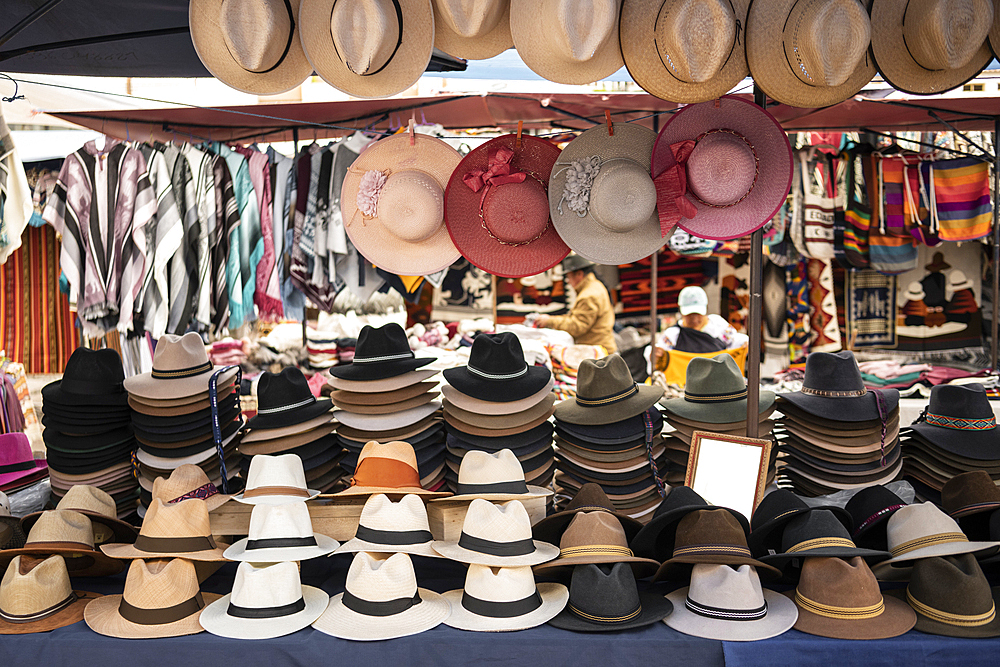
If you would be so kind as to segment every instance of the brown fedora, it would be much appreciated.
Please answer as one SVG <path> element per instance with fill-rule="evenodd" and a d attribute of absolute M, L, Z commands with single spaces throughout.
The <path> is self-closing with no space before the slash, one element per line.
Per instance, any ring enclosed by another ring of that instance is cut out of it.
<path fill-rule="evenodd" d="M 671 578 L 687 578 L 693 564 L 750 565 L 755 567 L 759 575 L 775 577 L 781 575 L 778 569 L 752 558 L 747 542 L 746 533 L 731 511 L 726 509 L 702 509 L 688 513 L 677 525 L 672 558 L 662 563 L 653 581 Z"/>
<path fill-rule="evenodd" d="M 658 566 L 657 560 L 636 557 L 628 546 L 626 534 L 620 522 L 616 516 L 606 511 L 578 512 L 563 533 L 559 542 L 560 554 L 555 560 L 535 566 L 536 572 L 547 569 L 587 564 L 611 564 L 620 562 L 629 563 L 636 577 L 641 578 L 652 574 Z"/>
<path fill-rule="evenodd" d="M 38 556 L 61 555 L 65 557 L 68 571 L 74 576 L 105 576 L 120 573 L 125 565 L 94 549 L 94 533 L 91 521 L 88 517 L 76 511 L 56 509 L 44 512 L 35 523 L 28 535 L 24 547 L 0 552 L 0 568 L 6 568 L 13 559 L 21 555 Z"/>
<path fill-rule="evenodd" d="M 58 554 L 43 559 L 22 554 L 11 561 L 0 585 L 0 635 L 28 634 L 51 631 L 83 620 L 84 610 L 89 601 L 102 596 L 95 593 L 73 590 L 64 558 Z"/>
<path fill-rule="evenodd" d="M 642 523 L 620 512 L 616 512 L 614 506 L 601 486 L 595 483 L 588 483 L 583 485 L 564 509 L 543 519 L 534 525 L 532 529 L 534 539 L 545 541 L 554 544 L 558 544 L 561 536 L 569 524 L 578 513 L 601 511 L 610 513 L 617 517 L 629 541 L 642 527 Z"/>
<path fill-rule="evenodd" d="M 941 493 L 942 506 L 949 515 L 956 519 L 979 513 L 991 512 L 1000 506 L 1000 491 L 988 473 L 982 470 L 976 470 L 958 475 L 950 479 L 943 487 Z"/>
<path fill-rule="evenodd" d="M 337 409 L 356 414 L 375 415 L 387 415 L 423 406 L 438 398 L 438 392 L 425 392 L 414 397 L 391 404 L 358 404 L 338 403 Z"/>
<path fill-rule="evenodd" d="M 227 502 L 232 496 L 219 493 L 216 487 L 202 468 L 192 464 L 184 464 L 173 470 L 167 478 L 157 477 L 153 483 L 152 490 L 152 499 L 158 499 L 167 504 L 175 504 L 193 498 L 201 499 L 209 512 L 219 507 Z"/>
<path fill-rule="evenodd" d="M 76 511 L 90 518 L 94 533 L 95 546 L 108 542 L 133 542 L 138 533 L 134 526 L 118 519 L 116 505 L 113 498 L 107 493 L 96 486 L 86 485 L 76 485 L 69 488 L 57 504 L 56 509 Z M 21 519 L 21 527 L 26 534 L 43 513 L 39 512 L 27 515 Z"/>
<path fill-rule="evenodd" d="M 337 407 L 344 409 L 351 410 L 352 406 L 391 405 L 412 399 L 430 392 L 437 386 L 437 382 L 425 381 L 395 390 L 380 392 L 357 392 L 335 388 L 330 394 L 330 398 Z"/>
<path fill-rule="evenodd" d="M 183 558 L 195 561 L 224 561 L 223 552 L 229 545 L 217 544 L 212 536 L 208 510 L 204 502 L 194 499 L 185 500 L 174 504 L 165 504 L 161 499 L 154 499 L 147 510 L 137 539 L 134 544 L 104 544 L 101 548 L 104 553 L 114 558 L 129 559 Z"/>
<path fill-rule="evenodd" d="M 626 363 L 620 355 L 612 354 L 602 359 L 582 361 L 578 373 L 577 394 L 575 398 L 563 401 L 554 409 L 557 420 L 582 425 L 600 425 L 618 422 L 643 413 L 658 401 L 663 395 L 663 389 L 657 386 L 639 385 L 633 379 Z"/>

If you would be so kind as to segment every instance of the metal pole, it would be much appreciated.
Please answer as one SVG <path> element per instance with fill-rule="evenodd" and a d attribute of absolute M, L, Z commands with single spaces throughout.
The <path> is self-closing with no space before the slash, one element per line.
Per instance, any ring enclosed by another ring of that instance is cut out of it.
<path fill-rule="evenodd" d="M 747 360 L 747 401 L 746 436 L 752 438 L 757 438 L 759 434 L 758 408 L 759 402 L 761 329 L 762 309 L 763 234 L 763 230 L 759 229 L 751 234 L 749 301 L 749 310 L 747 324 L 749 338 Z M 754 84 L 754 101 L 759 106 L 766 107 L 766 95 L 758 86 Z"/>
<path fill-rule="evenodd" d="M 998 313 L 1000 313 L 1000 299 L 998 295 L 1000 291 L 1000 209 L 997 200 L 1000 195 L 1000 147 L 997 142 L 1000 138 L 1000 116 L 994 118 L 993 152 L 994 156 L 994 195 L 993 218 L 993 257 L 992 268 L 993 272 L 992 291 L 991 347 L 991 369 L 993 373 L 997 373 L 998 354 Z"/>
<path fill-rule="evenodd" d="M 651 255 L 651 286 L 650 309 L 650 325 L 651 345 L 650 356 L 651 362 L 655 363 L 655 353 L 658 330 L 658 316 L 657 312 L 658 290 L 658 259 L 659 249 Z"/>

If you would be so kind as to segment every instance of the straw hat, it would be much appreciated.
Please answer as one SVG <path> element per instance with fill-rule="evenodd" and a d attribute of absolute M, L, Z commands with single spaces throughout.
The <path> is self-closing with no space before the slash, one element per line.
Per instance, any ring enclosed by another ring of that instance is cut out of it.
<path fill-rule="evenodd" d="M 189 22 L 192 41 L 201 61 L 213 76 L 231 87 L 243 92 L 260 95 L 271 95 L 285 92 L 303 83 L 312 73 L 312 68 L 305 55 L 299 37 L 299 3 L 276 0 L 192 0 L 189 6 Z"/>
<path fill-rule="evenodd" d="M 28 634 L 49 631 L 75 623 L 83 619 L 84 609 L 90 600 L 101 597 L 97 594 L 83 591 L 73 591 L 64 558 L 58 554 L 43 559 L 25 555 L 13 559 L 7 568 L 0 587 L 0 635 Z"/>
<path fill-rule="evenodd" d="M 630 549 L 624 529 L 616 516 L 607 511 L 597 511 L 577 513 L 561 536 L 559 556 L 554 560 L 535 566 L 536 573 L 547 569 L 587 564 L 616 563 L 629 563 L 638 578 L 653 574 L 659 563 L 651 559 L 636 557 Z"/>
<path fill-rule="evenodd" d="M 728 92 L 748 75 L 742 31 L 747 23 L 748 0 L 671 0 L 667 2 L 652 0 L 623 0 L 620 33 L 623 58 L 630 75 L 647 92 L 662 99 L 682 103 L 696 103 L 714 99 Z"/>
<path fill-rule="evenodd" d="M 153 483 L 151 494 L 154 499 L 159 499 L 166 504 L 174 504 L 188 499 L 195 498 L 203 500 L 209 512 L 225 504 L 232 496 L 219 493 L 217 488 L 209 479 L 207 474 L 201 467 L 191 464 L 184 464 L 174 469 L 168 478 L 157 477 Z"/>
<path fill-rule="evenodd" d="M 301 584 L 298 567 L 295 562 L 258 563 L 242 562 L 237 569 L 232 592 L 209 604 L 200 615 L 201 626 L 211 634 L 234 639 L 265 639 L 285 636 L 309 626 L 324 612 L 329 601 L 328 595 L 321 589 Z M 259 507 L 263 510 L 281 509 Z"/>
<path fill-rule="evenodd" d="M 990 0 L 911 0 L 907 2 L 892 0 L 874 0 L 871 5 L 872 53 L 878 70 L 885 80 L 896 89 L 913 94 L 938 94 L 957 87 L 972 79 L 989 63 L 993 56 L 987 38 L 994 20 L 994 8 Z"/>
<path fill-rule="evenodd" d="M 251 513 L 248 537 L 237 541 L 224 552 L 224 557 L 230 560 L 259 562 L 302 561 L 333 553 L 340 546 L 337 541 L 327 536 L 314 533 L 309 510 L 305 502 L 293 502 L 280 505 L 255 505 Z"/>
<path fill-rule="evenodd" d="M 22 548 L 0 551 L 0 568 L 6 568 L 13 559 L 21 555 L 37 556 L 62 555 L 66 558 L 66 566 L 73 576 L 106 576 L 120 573 L 125 565 L 95 549 L 94 542 L 94 533 L 90 519 L 81 513 L 69 510 L 57 509 L 44 512 L 35 522 L 27 536 L 25 544 Z"/>
<path fill-rule="evenodd" d="M 563 84 L 587 84 L 599 81 L 613 74 L 623 66 L 619 38 L 618 24 L 621 0 L 511 0 L 510 26 L 514 45 L 525 64 L 537 74 L 550 81 Z"/>
<path fill-rule="evenodd" d="M 477 0 L 473 2 L 466 0 L 432 0 L 435 20 L 434 41 L 435 47 L 455 57 L 465 59 L 489 59 L 514 46 L 510 28 L 510 0 Z"/>
<path fill-rule="evenodd" d="M 469 500 L 481 498 L 495 502 L 511 500 L 546 497 L 552 495 L 552 491 L 545 488 L 525 485 L 525 473 L 518 459 L 510 449 L 503 449 L 495 453 L 473 450 L 466 453 L 462 460 L 458 475 L 456 494 L 446 500 Z"/>
<path fill-rule="evenodd" d="M 126 378 L 124 382 L 125 389 L 131 394 L 154 399 L 169 399 L 180 398 L 207 391 L 209 379 L 217 369 L 213 367 L 201 338 L 197 333 L 190 332 L 182 336 L 167 334 L 159 339 L 153 357 L 153 368 L 151 372 Z M 218 387 L 231 382 L 239 370 L 235 368 L 222 374 L 218 379 Z"/>
<path fill-rule="evenodd" d="M 554 226 L 565 243 L 579 255 L 598 264 L 625 264 L 647 257 L 665 244 L 671 228 L 662 228 L 657 213 L 657 192 L 649 168 L 656 135 L 653 131 L 637 124 L 613 123 L 613 134 L 609 135 L 607 125 L 602 123 L 586 130 L 564 148 L 553 168 L 549 183 L 549 210 Z"/>
<path fill-rule="evenodd" d="M 134 526 L 118 519 L 115 501 L 109 494 L 97 487 L 88 485 L 76 485 L 71 487 L 59 501 L 55 508 L 61 510 L 72 510 L 85 515 L 90 518 L 94 533 L 94 544 L 98 545 L 108 542 L 133 542 L 138 533 Z M 39 512 L 24 516 L 21 520 L 22 531 L 28 532 L 43 513 Z"/>
<path fill-rule="evenodd" d="M 101 635 L 129 639 L 146 639 L 181 636 L 203 632 L 199 618 L 206 604 L 216 600 L 221 596 L 211 593 L 200 593 L 194 562 L 182 558 L 134 560 L 129 567 L 123 595 L 109 595 L 90 602 L 83 617 L 90 628 Z"/>
<path fill-rule="evenodd" d="M 493 632 L 524 630 L 544 624 L 560 613 L 566 605 L 569 598 L 569 592 L 566 586 L 556 583 L 536 584 L 530 567 L 492 567 L 474 564 L 468 567 L 464 589 L 447 591 L 443 596 L 451 604 L 451 614 L 445 622 L 449 626 L 468 631 Z"/>
<path fill-rule="evenodd" d="M 530 519 L 521 501 L 513 500 L 499 505 L 477 498 L 469 505 L 459 540 L 455 542 L 435 541 L 432 546 L 442 556 L 461 562 L 500 567 L 526 566 L 537 565 L 553 559 L 559 555 L 559 549 L 553 545 L 532 540 Z"/>
<path fill-rule="evenodd" d="M 395 495 L 413 494 L 424 497 L 436 498 L 452 495 L 446 492 L 433 492 L 421 488 L 416 455 L 412 445 L 406 442 L 396 441 L 385 443 L 370 441 L 362 448 L 350 487 L 336 494 L 336 496 L 370 495 L 380 493 Z"/>
<path fill-rule="evenodd" d="M 846 100 L 862 89 L 875 76 L 875 67 L 867 56 L 872 31 L 866 6 L 857 0 L 762 0 L 751 3 L 746 23 L 746 55 L 753 78 L 770 97 L 790 106 L 812 108 L 829 106 Z M 774 34 L 777 26 L 781 26 L 780 38 Z"/>
<path fill-rule="evenodd" d="M 301 4 L 301 40 L 309 61 L 317 74 L 330 85 L 354 97 L 365 98 L 385 98 L 401 93 L 417 82 L 430 61 L 434 44 L 434 19 L 430 0 L 354 0 L 350 3 L 333 0 L 304 0 Z"/>
<path fill-rule="evenodd" d="M 345 592 L 332 597 L 326 610 L 312 626 L 317 630 L 339 638 L 360 641 L 374 641 L 408 636 L 427 631 L 445 621 L 451 612 L 448 602 L 439 594 L 423 588 L 418 588 L 412 562 L 408 554 L 400 553 L 385 558 L 359 551 L 355 556 L 347 574 Z"/>
<path fill-rule="evenodd" d="M 255 505 L 260 504 L 275 505 L 312 499 L 319 495 L 319 491 L 307 488 L 302 459 L 294 454 L 284 454 L 276 456 L 260 454 L 253 456 L 247 476 L 245 490 L 233 498 L 238 502 Z"/>
<path fill-rule="evenodd" d="M 397 502 L 393 502 L 385 494 L 376 494 L 369 497 L 363 508 L 355 536 L 337 549 L 336 553 L 353 553 L 363 551 L 373 553 L 395 553 L 399 552 L 438 558 L 441 556 L 431 547 L 433 539 L 430 529 L 425 505 L 419 496 L 412 494 L 405 495 Z"/>
<path fill-rule="evenodd" d="M 663 389 L 655 386 L 639 385 L 633 379 L 626 363 L 620 355 L 614 354 L 596 361 L 586 360 L 581 364 L 577 378 L 577 394 L 575 399 L 564 400 L 557 405 L 554 413 L 557 420 L 582 425 L 601 425 L 621 421 L 641 414 L 652 406 L 663 394 Z"/>
<path fill-rule="evenodd" d="M 204 503 L 197 499 L 191 499 L 172 504 L 164 504 L 160 499 L 154 499 L 147 510 L 137 539 L 134 544 L 106 544 L 101 546 L 101 550 L 110 557 L 124 559 L 181 558 L 198 561 L 224 561 L 223 549 L 229 545 L 217 544 L 212 536 L 208 511 Z"/>
<path fill-rule="evenodd" d="M 994 17 L 989 34 L 989 42 L 994 55 L 1000 52 L 1000 4 L 997 0 L 993 0 L 994 13 Z"/>
<path fill-rule="evenodd" d="M 518 140 L 515 135 L 503 135 L 482 144 L 466 155 L 451 176 L 445 195 L 445 215 L 449 234 L 463 256 L 479 268 L 502 277 L 524 277 L 544 272 L 559 263 L 570 251 L 551 223 L 548 201 L 548 191 L 552 170 L 560 154 L 559 148 L 549 141 L 525 135 Z"/>

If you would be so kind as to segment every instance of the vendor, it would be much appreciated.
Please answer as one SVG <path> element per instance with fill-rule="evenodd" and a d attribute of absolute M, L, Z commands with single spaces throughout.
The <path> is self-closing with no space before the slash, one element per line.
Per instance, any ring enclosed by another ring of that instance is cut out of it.
<path fill-rule="evenodd" d="M 708 314 L 708 296 L 703 288 L 696 286 L 688 286 L 681 290 L 678 299 L 680 318 L 675 325 L 668 328 L 657 340 L 653 367 L 658 368 L 655 362 L 661 355 L 661 351 L 675 350 L 694 353 L 712 352 L 741 347 L 748 344 L 749 339 L 746 334 L 738 333 L 727 320 L 717 314 Z"/>
<path fill-rule="evenodd" d="M 610 355 L 617 351 L 613 328 L 616 321 L 608 289 L 593 275 L 594 263 L 574 254 L 563 260 L 562 265 L 565 280 L 575 291 L 576 297 L 570 312 L 563 316 L 539 316 L 535 322 L 537 327 L 546 327 L 568 332 L 577 344 L 594 345 L 602 345 Z"/>

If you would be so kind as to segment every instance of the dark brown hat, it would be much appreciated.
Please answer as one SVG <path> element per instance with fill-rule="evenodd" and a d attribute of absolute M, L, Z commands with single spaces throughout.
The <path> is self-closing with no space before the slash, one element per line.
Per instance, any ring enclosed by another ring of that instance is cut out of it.
<path fill-rule="evenodd" d="M 728 509 L 706 509 L 692 512 L 683 518 L 677 526 L 672 558 L 663 563 L 653 580 L 673 578 L 685 578 L 689 575 L 691 565 L 701 563 L 705 564 L 750 565 L 756 568 L 759 575 L 775 577 L 781 574 L 778 569 L 752 558 L 744 529 Z"/>
<path fill-rule="evenodd" d="M 640 522 L 626 515 L 616 512 L 613 505 L 602 487 L 595 483 L 587 483 L 582 486 L 565 509 L 543 519 L 532 527 L 533 538 L 558 545 L 561 537 L 566 528 L 578 513 L 585 512 L 603 511 L 611 513 L 618 518 L 629 542 L 630 542 L 644 525 Z"/>
<path fill-rule="evenodd" d="M 599 511 L 578 513 L 572 520 L 561 537 L 559 545 L 560 555 L 554 560 L 535 566 L 536 571 L 567 566 L 626 562 L 630 564 L 636 576 L 641 578 L 654 572 L 658 564 L 655 560 L 636 557 L 628 547 L 625 531 L 616 517 L 611 512 Z"/>
<path fill-rule="evenodd" d="M 1000 507 L 1000 491 L 988 473 L 982 470 L 978 470 L 960 474 L 950 479 L 943 487 L 941 493 L 942 506 L 946 512 L 954 518 L 964 517 L 969 515 L 992 511 Z"/>

